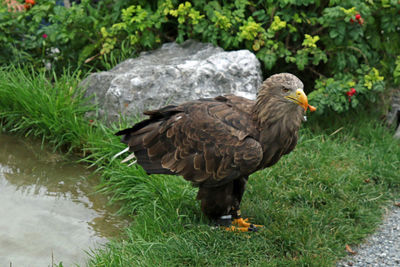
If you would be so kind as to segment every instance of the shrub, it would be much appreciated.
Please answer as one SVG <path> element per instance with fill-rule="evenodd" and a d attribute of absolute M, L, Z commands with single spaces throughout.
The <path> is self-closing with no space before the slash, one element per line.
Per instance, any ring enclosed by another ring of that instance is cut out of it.
<path fill-rule="evenodd" d="M 99 1 L 98 6 L 92 6 L 87 0 L 69 9 L 57 6 L 48 0 L 17 16 L 7 13 L 0 16 L 0 45 L 4 52 L 1 56 L 6 59 L 14 51 L 23 52 L 23 56 L 41 64 L 47 60 L 56 60 L 54 48 L 58 48 L 60 52 L 56 59 L 64 63 L 68 61 L 88 67 L 109 68 L 120 59 L 135 55 L 144 50 L 154 49 L 164 42 L 174 40 L 181 42 L 189 38 L 212 43 L 220 46 L 227 50 L 246 49 L 253 51 L 263 64 L 263 70 L 268 74 L 286 71 L 297 74 L 305 82 L 311 102 L 319 107 L 318 112 L 322 113 L 330 111 L 343 112 L 368 101 L 376 101 L 378 93 L 383 91 L 386 83 L 400 83 L 400 6 L 397 1 L 390 0 L 380 1 L 318 1 L 314 0 L 250 1 L 246 0 L 226 1 L 212 1 L 198 0 L 182 2 L 174 0 L 158 1 Z M 51 24 L 45 25 L 41 22 L 44 17 Z M 44 33 L 48 34 L 49 38 L 43 39 Z"/>
<path fill-rule="evenodd" d="M 68 9 L 63 6 L 55 4 L 55 1 L 49 0 L 42 0 L 28 10 L 16 13 L 12 12 L 7 12 L 6 6 L 0 6 L 0 62 L 13 63 L 29 63 L 37 67 L 56 68 L 60 74 L 63 67 L 70 64 L 75 67 L 85 65 L 85 61 L 99 50 L 102 44 L 100 29 L 104 26 L 111 25 L 119 19 L 121 9 L 124 7 L 124 1 L 117 1 L 109 0 L 99 1 L 97 5 L 92 5 L 90 0 L 84 0 L 79 4 L 74 4 Z M 104 62 L 93 61 L 91 65 L 86 65 L 86 67 L 91 67 L 104 68 Z"/>

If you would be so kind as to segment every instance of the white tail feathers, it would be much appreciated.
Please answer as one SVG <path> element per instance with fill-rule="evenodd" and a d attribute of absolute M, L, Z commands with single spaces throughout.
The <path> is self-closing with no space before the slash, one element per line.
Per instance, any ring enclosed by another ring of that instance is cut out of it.
<path fill-rule="evenodd" d="M 129 151 L 129 147 L 128 147 L 123 150 L 114 155 L 112 159 L 113 160 L 123 154 Z"/>
<path fill-rule="evenodd" d="M 128 167 L 132 166 L 133 164 L 137 163 L 137 159 L 134 160 L 134 161 L 129 164 L 128 163 Z"/>
<path fill-rule="evenodd" d="M 130 154 L 130 155 L 121 161 L 121 163 L 125 163 L 129 161 L 130 160 L 134 159 L 135 158 L 135 154 L 133 153 Z"/>
<path fill-rule="evenodd" d="M 128 167 L 131 166 L 137 162 L 136 158 L 134 153 L 131 153 L 131 154 L 121 161 L 121 163 L 125 163 L 133 159 L 135 160 L 129 164 Z M 128 147 L 123 150 L 119 152 L 115 155 L 113 156 L 112 160 L 116 159 L 116 158 L 125 153 L 129 151 L 129 147 Z"/>

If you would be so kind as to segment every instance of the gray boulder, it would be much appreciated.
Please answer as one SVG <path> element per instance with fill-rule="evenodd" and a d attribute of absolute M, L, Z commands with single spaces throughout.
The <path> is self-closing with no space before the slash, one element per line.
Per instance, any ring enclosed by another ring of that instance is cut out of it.
<path fill-rule="evenodd" d="M 400 88 L 398 89 L 394 89 L 393 91 L 391 109 L 387 116 L 387 121 L 390 126 L 394 126 L 397 128 L 394 137 L 400 139 Z"/>
<path fill-rule="evenodd" d="M 128 118 L 133 118 L 141 114 L 144 110 L 155 109 L 168 104 L 178 104 L 190 100 L 213 97 L 226 94 L 233 94 L 254 99 L 262 80 L 260 64 L 253 53 L 247 50 L 227 52 L 210 44 L 201 43 L 189 40 L 182 44 L 170 43 L 164 44 L 161 48 L 151 52 L 141 53 L 138 58 L 129 59 L 119 64 L 111 70 L 92 74 L 83 81 L 81 85 L 86 89 L 86 96 L 94 95 L 93 101 L 99 108 L 99 117 L 104 118 L 108 121 L 117 121 L 121 115 Z"/>

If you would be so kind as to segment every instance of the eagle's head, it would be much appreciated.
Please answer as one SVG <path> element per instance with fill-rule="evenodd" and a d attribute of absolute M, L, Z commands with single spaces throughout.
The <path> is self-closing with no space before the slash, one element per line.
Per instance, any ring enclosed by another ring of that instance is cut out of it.
<path fill-rule="evenodd" d="M 267 80 L 265 80 L 259 93 L 263 93 L 269 96 L 271 101 L 275 101 L 289 107 L 294 104 L 296 104 L 303 108 L 305 112 L 309 108 L 311 112 L 315 111 L 317 109 L 314 107 L 309 105 L 307 97 L 303 90 L 304 86 L 300 79 L 294 75 L 289 73 L 281 73 L 270 76 Z"/>
<path fill-rule="evenodd" d="M 254 109 L 254 117 L 260 125 L 268 121 L 272 123 L 276 121 L 282 120 L 290 122 L 294 125 L 299 126 L 300 122 L 304 120 L 304 114 L 308 108 L 313 112 L 316 108 L 309 105 L 307 97 L 303 90 L 304 85 L 299 78 L 292 74 L 288 73 L 279 73 L 271 76 L 263 82 L 259 91 Z M 284 119 L 282 118 L 287 118 L 288 120 Z"/>

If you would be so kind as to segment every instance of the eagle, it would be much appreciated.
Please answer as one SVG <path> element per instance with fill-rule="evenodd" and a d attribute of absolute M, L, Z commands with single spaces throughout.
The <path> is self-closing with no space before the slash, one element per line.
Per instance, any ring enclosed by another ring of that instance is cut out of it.
<path fill-rule="evenodd" d="M 149 174 L 158 174 L 179 175 L 198 188 L 197 199 L 201 201 L 201 210 L 210 220 L 221 226 L 225 226 L 227 230 L 240 231 L 257 231 L 261 226 L 252 224 L 241 217 L 240 204 L 250 174 L 273 165 L 284 155 L 289 153 L 295 148 L 298 138 L 298 132 L 307 110 L 314 111 L 315 107 L 309 105 L 301 80 L 291 73 L 279 73 L 271 76 L 263 82 L 254 101 L 233 94 L 191 101 L 178 105 L 168 105 L 159 109 L 143 112 L 150 117 L 129 128 L 116 133 L 128 147 L 113 157 L 115 158 L 126 152 L 132 153 L 121 162 L 134 161 L 130 164 L 138 163 Z"/>

